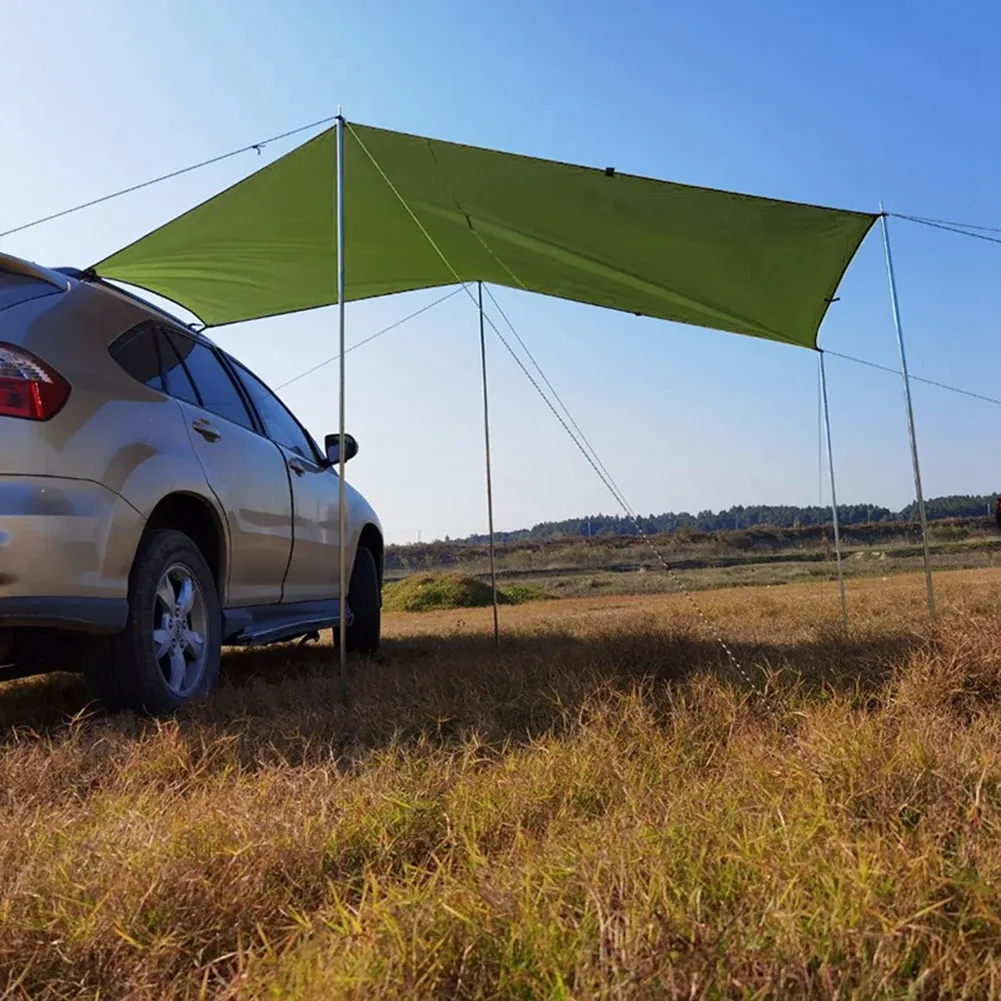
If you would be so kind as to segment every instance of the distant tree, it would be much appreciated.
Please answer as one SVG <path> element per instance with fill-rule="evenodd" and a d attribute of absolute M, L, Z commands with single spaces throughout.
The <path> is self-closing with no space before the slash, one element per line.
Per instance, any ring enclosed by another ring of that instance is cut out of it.
<path fill-rule="evenodd" d="M 787 505 L 736 505 L 717 512 L 707 509 L 694 514 L 687 512 L 668 512 L 640 517 L 638 521 L 619 515 L 594 514 L 560 521 L 539 523 L 528 529 L 497 533 L 496 540 L 506 543 L 517 543 L 529 540 L 579 539 L 588 537 L 635 537 L 640 530 L 645 534 L 673 534 L 685 530 L 707 534 L 760 528 L 786 529 L 829 526 L 832 520 L 830 508 L 815 505 L 803 507 Z M 988 517 L 995 495 L 958 495 L 928 499 L 925 506 L 928 519 L 933 521 L 949 518 Z M 913 502 L 898 513 L 877 505 L 865 504 L 838 505 L 839 520 L 843 526 L 916 522 L 918 518 L 917 504 Z M 482 533 L 459 540 L 445 541 L 482 544 L 488 540 Z M 433 561 L 440 561 L 441 554 L 425 551 Z"/>

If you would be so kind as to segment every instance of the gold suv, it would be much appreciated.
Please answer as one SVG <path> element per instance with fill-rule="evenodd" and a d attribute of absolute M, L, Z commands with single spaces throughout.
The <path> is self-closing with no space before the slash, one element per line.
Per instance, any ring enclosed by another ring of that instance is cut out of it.
<path fill-rule="evenodd" d="M 322 451 L 278 397 L 244 365 L 174 317 L 100 279 L 71 269 L 53 270 L 0 254 L 0 666 L 27 674 L 36 663 L 66 669 L 65 653 L 53 664 L 55 644 L 83 635 L 86 641 L 70 643 L 93 691 L 112 710 L 125 708 L 157 714 L 172 711 L 208 692 L 218 676 L 221 646 L 283 642 L 345 624 L 350 649 L 368 654 L 378 649 L 384 545 L 380 522 L 362 495 L 346 484 L 350 585 L 345 604 L 338 593 L 338 435 L 328 435 Z M 358 451 L 354 439 L 347 438 L 347 459 Z"/>

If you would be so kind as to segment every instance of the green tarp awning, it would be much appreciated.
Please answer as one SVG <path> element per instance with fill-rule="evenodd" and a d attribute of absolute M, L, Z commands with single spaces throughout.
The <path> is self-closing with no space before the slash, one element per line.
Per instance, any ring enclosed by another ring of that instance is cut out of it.
<path fill-rule="evenodd" d="M 844 272 L 877 216 L 707 189 L 487 150 L 352 124 L 345 127 L 345 178 L 346 300 L 479 280 L 658 318 L 734 332 L 814 348 L 820 324 Z M 97 264 L 97 274 L 150 290 L 185 306 L 210 327 L 336 303 L 335 188 L 335 133 L 330 129 L 237 184 Z"/>

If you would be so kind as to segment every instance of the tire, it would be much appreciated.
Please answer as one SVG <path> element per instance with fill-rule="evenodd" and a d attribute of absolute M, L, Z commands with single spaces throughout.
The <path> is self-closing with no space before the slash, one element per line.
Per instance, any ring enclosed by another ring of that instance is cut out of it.
<path fill-rule="evenodd" d="M 348 605 L 353 615 L 353 622 L 347 629 L 347 647 L 350 652 L 373 655 L 379 649 L 381 630 L 381 593 L 377 563 L 374 555 L 368 547 L 360 546 L 357 551 L 349 584 Z"/>
<path fill-rule="evenodd" d="M 109 711 L 130 710 L 154 716 L 169 714 L 204 697 L 216 683 L 220 666 L 222 629 L 220 603 L 213 576 L 197 546 L 183 533 L 172 530 L 155 530 L 142 537 L 130 576 L 128 600 L 129 612 L 125 630 L 91 652 L 84 662 L 84 673 L 89 686 Z"/>

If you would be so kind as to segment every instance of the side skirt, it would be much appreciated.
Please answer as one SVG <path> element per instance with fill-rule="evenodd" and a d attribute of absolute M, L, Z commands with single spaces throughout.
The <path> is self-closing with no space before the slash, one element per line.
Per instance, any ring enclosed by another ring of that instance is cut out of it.
<path fill-rule="evenodd" d="M 226 609 L 223 614 L 223 643 L 227 645 L 253 647 L 291 640 L 325 628 L 337 628 L 342 620 L 340 600 L 330 600 L 268 605 Z M 354 618 L 345 602 L 344 618 L 349 627 Z"/>

